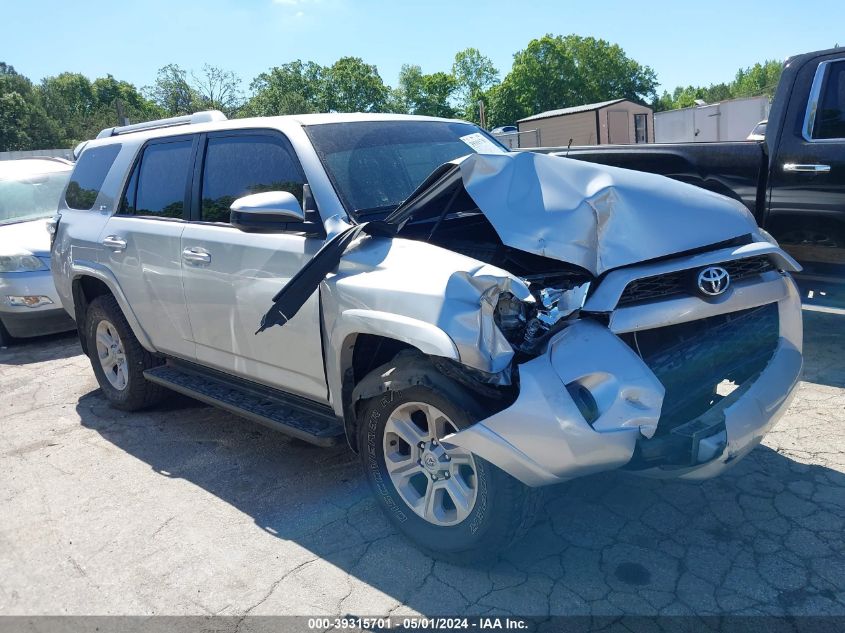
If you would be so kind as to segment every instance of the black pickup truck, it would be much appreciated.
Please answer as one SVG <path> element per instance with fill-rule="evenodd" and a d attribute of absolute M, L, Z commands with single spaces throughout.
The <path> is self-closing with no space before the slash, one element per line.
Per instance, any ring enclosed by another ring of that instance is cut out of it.
<path fill-rule="evenodd" d="M 845 308 L 845 47 L 797 55 L 787 60 L 771 106 L 765 141 L 631 145 L 561 148 L 540 150 L 572 158 L 661 174 L 729 196 L 741 201 L 753 212 L 759 224 L 802 264 L 804 271 L 797 277 L 805 295 L 805 302 Z"/>

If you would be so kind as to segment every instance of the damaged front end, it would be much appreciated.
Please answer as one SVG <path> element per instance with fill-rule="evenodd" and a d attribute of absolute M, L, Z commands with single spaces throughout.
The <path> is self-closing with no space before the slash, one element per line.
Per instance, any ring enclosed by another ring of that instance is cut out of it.
<path fill-rule="evenodd" d="M 336 412 L 347 417 L 354 409 L 351 368 L 355 337 L 365 334 L 379 335 L 415 348 L 434 359 L 437 369 L 481 394 L 506 393 L 507 397 L 492 399 L 490 416 L 444 439 L 445 445 L 464 449 L 487 460 L 529 486 L 545 485 L 600 471 L 625 467 L 643 473 L 689 477 L 712 476 L 753 448 L 788 405 L 801 369 L 800 300 L 788 272 L 798 265 L 761 234 L 746 209 L 730 200 L 663 178 L 538 154 L 472 155 L 438 168 L 397 210 L 383 220 L 342 227 L 307 267 L 276 296 L 261 328 L 285 323 L 319 285 L 329 392 Z M 698 293 L 690 281 L 700 269 L 718 264 L 735 275 L 735 282 L 717 297 Z"/>

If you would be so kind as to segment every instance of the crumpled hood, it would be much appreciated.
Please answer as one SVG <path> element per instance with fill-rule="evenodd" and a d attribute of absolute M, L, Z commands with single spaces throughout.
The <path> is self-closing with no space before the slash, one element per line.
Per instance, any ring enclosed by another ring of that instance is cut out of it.
<path fill-rule="evenodd" d="M 452 162 L 428 179 L 393 216 L 394 220 L 404 221 L 413 215 L 414 201 L 425 198 L 427 188 L 444 189 L 461 177 L 464 188 L 487 218 L 504 244 L 514 248 L 577 265 L 597 275 L 614 268 L 707 246 L 751 233 L 757 228 L 754 218 L 744 205 L 721 195 L 661 176 L 542 154 L 509 152 L 501 154 L 474 154 Z"/>
<path fill-rule="evenodd" d="M 414 217 L 436 217 L 446 213 L 462 187 L 489 221 L 503 243 L 512 248 L 574 264 L 597 276 L 608 270 L 722 242 L 755 232 L 757 225 L 745 206 L 728 198 L 660 176 L 540 154 L 511 152 L 499 154 L 473 154 L 445 164 L 433 172 L 404 203 L 385 219 L 347 226 L 332 236 L 314 257 L 273 298 L 273 304 L 264 316 L 258 331 L 284 324 L 294 316 L 326 276 L 337 267 L 346 250 L 362 233 L 373 236 L 402 237 L 402 230 Z"/>
<path fill-rule="evenodd" d="M 0 226 L 0 255 L 17 255 L 25 251 L 40 257 L 50 257 L 50 236 L 47 230 L 47 218 L 33 220 Z"/>

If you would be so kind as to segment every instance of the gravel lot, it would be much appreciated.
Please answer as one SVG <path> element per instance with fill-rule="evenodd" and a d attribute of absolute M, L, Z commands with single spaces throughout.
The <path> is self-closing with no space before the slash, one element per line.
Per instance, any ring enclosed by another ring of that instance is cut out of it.
<path fill-rule="evenodd" d="M 125 414 L 110 409 L 100 394 L 89 365 L 73 336 L 49 337 L 0 351 L 0 614 L 405 614 L 713 614 L 845 614 L 845 316 L 806 311 L 806 378 L 790 411 L 761 447 L 721 478 L 700 484 L 669 483 L 615 474 L 597 476 L 550 489 L 541 521 L 517 547 L 481 568 L 463 568 L 429 560 L 394 532 L 371 501 L 354 456 L 347 451 L 318 449 L 174 394 L 165 406 L 143 414 Z"/>

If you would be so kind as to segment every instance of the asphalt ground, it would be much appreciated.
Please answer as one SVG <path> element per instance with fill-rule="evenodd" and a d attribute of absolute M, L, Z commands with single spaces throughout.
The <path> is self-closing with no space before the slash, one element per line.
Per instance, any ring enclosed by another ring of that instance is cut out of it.
<path fill-rule="evenodd" d="M 359 615 L 443 614 L 594 615 L 640 614 L 845 615 L 845 315 L 805 311 L 806 361 L 804 380 L 788 413 L 759 448 L 721 477 L 700 484 L 643 479 L 615 472 L 594 476 L 549 489 L 538 524 L 510 550 L 473 568 L 428 559 L 392 529 L 371 499 L 355 456 L 343 448 L 319 449 L 175 394 L 163 406 L 138 415 L 111 410 L 98 389 L 88 361 L 72 334 L 23 342 L 0 351 L 0 615 L 84 614 Z"/>

